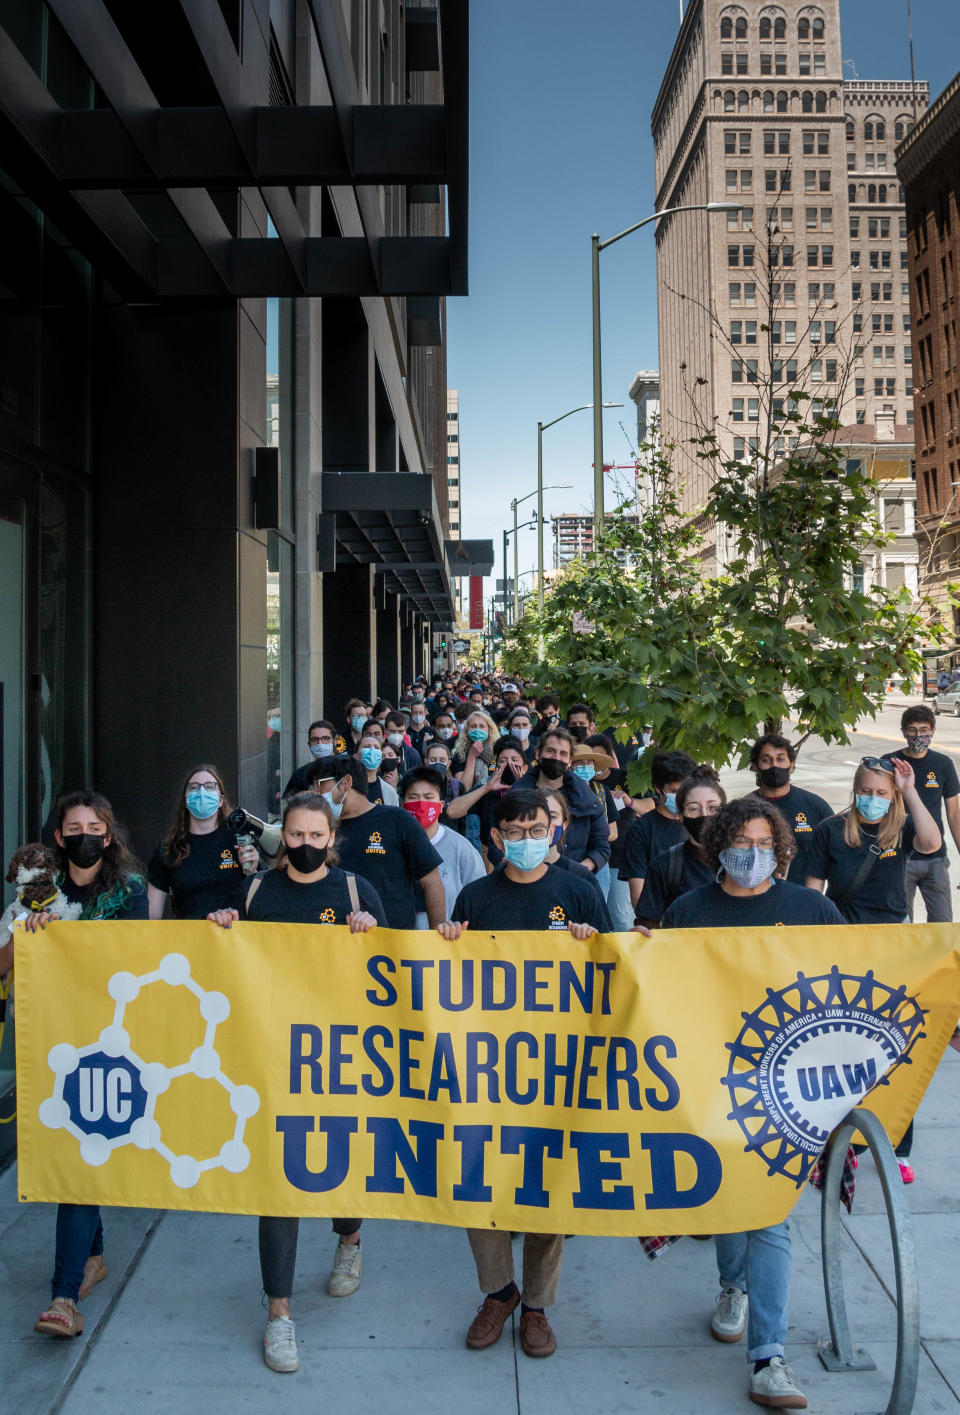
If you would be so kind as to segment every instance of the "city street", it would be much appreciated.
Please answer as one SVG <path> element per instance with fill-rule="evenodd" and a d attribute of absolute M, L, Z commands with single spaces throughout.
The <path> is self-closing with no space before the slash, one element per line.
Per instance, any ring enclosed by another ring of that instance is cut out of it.
<path fill-rule="evenodd" d="M 87 1329 L 77 1341 L 57 1342 L 31 1332 L 46 1298 L 53 1253 L 54 1208 L 17 1204 L 15 1167 L 0 1177 L 0 1296 L 4 1410 L 69 1415 L 173 1415 L 195 1407 L 210 1415 L 237 1415 L 274 1409 L 300 1413 L 344 1409 L 355 1415 L 456 1409 L 459 1415 L 487 1415 L 491 1409 L 528 1415 L 632 1415 L 647 1409 L 715 1414 L 747 1410 L 745 1349 L 713 1342 L 707 1328 L 717 1283 L 713 1246 L 686 1239 L 651 1264 L 632 1240 L 573 1239 L 566 1248 L 558 1305 L 550 1312 L 560 1344 L 555 1358 L 538 1363 L 523 1356 L 516 1327 L 488 1352 L 468 1352 L 463 1337 L 480 1298 L 466 1238 L 459 1230 L 379 1221 L 364 1225 L 364 1281 L 355 1296 L 337 1302 L 324 1291 L 335 1242 L 323 1222 L 304 1222 L 293 1305 L 302 1362 L 298 1375 L 274 1375 L 263 1366 L 255 1218 L 113 1209 L 104 1214 L 109 1276 L 81 1306 Z M 853 1217 L 845 1222 L 845 1281 L 852 1332 L 877 1362 L 878 1371 L 829 1375 L 816 1356 L 817 1343 L 827 1336 L 819 1243 L 819 1196 L 808 1188 L 798 1202 L 793 1223 L 794 1269 L 788 1357 L 812 1410 L 836 1415 L 883 1410 L 890 1387 L 895 1353 L 892 1257 L 877 1175 L 868 1156 L 861 1161 Z M 918 1180 L 908 1191 L 920 1267 L 923 1341 L 917 1413 L 960 1412 L 960 1340 L 950 1299 L 960 1247 L 960 1213 L 955 1160 L 960 1144 L 956 1098 L 960 1057 L 948 1050 L 918 1115 L 914 1157 Z M 888 750 L 898 743 L 899 700 L 858 731 L 850 746 L 829 748 L 811 741 L 804 749 L 795 779 L 841 807 L 848 798 L 853 766 L 862 753 Z M 960 721 L 940 720 L 937 745 L 960 751 Z M 728 788 L 751 786 L 750 778 L 729 775 Z"/>

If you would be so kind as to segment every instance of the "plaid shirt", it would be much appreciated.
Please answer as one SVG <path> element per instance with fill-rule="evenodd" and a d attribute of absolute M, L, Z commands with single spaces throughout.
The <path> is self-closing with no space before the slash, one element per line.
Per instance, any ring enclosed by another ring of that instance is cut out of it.
<path fill-rule="evenodd" d="M 856 1170 L 859 1165 L 854 1150 L 848 1147 L 844 1162 L 839 1197 L 849 1214 L 852 1210 L 852 1204 L 856 1186 Z M 654 1260 L 676 1243 L 682 1235 L 671 1236 L 641 1236 L 639 1240 L 645 1254 L 650 1260 Z M 825 1175 L 825 1163 L 822 1156 L 813 1167 L 808 1182 L 816 1188 L 822 1189 Z"/>

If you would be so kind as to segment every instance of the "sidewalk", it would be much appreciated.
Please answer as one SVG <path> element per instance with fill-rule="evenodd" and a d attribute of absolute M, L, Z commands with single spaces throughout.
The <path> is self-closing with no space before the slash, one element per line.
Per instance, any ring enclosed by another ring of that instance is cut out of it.
<path fill-rule="evenodd" d="M 459 1230 L 382 1222 L 364 1224 L 364 1282 L 355 1297 L 334 1301 L 324 1292 L 335 1240 L 321 1220 L 303 1223 L 294 1306 L 301 1357 L 300 1373 L 285 1377 L 267 1371 L 260 1356 L 261 1323 L 256 1219 L 115 1209 L 105 1213 L 106 1251 L 112 1273 L 81 1306 L 87 1329 L 79 1340 L 65 1343 L 33 1334 L 32 1323 L 48 1298 L 55 1218 L 52 1206 L 17 1205 L 15 1169 L 0 1177 L 1 1408 L 12 1415 L 179 1415 L 194 1408 L 210 1415 L 345 1411 L 352 1415 L 400 1415 L 455 1411 L 457 1415 L 632 1415 L 655 1409 L 669 1415 L 747 1411 L 745 1347 L 719 1345 L 706 1330 L 717 1282 L 712 1244 L 685 1240 L 651 1264 L 633 1240 L 577 1238 L 567 1244 L 559 1302 L 551 1314 L 560 1346 L 553 1359 L 526 1359 L 509 1327 L 497 1347 L 477 1354 L 464 1348 L 465 1331 L 480 1300 L 466 1238 Z M 876 1373 L 827 1374 L 816 1357 L 816 1342 L 827 1334 L 819 1248 L 819 1196 L 805 1191 L 793 1219 L 794 1271 L 788 1357 L 813 1411 L 834 1415 L 883 1411 L 890 1390 L 895 1352 L 892 1259 L 879 1185 L 871 1160 L 861 1160 L 853 1218 L 848 1223 L 844 1274 L 852 1333 L 879 1364 Z M 921 1277 L 923 1350 L 916 1413 L 960 1412 L 960 1338 L 954 1294 L 960 1253 L 960 1191 L 955 1163 L 960 1149 L 960 1057 L 949 1048 L 918 1115 L 915 1153 L 918 1181 L 908 1190 Z"/>

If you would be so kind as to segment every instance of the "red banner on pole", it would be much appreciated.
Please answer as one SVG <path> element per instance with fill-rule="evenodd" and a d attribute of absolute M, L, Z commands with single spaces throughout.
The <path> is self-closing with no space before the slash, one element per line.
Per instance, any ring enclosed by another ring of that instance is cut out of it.
<path fill-rule="evenodd" d="M 469 576 L 469 628 L 474 629 L 483 629 L 483 576 Z"/>

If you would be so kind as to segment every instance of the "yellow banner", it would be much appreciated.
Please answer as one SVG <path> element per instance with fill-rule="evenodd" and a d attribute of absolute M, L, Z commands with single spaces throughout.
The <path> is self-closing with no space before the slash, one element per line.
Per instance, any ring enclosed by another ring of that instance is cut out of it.
<path fill-rule="evenodd" d="M 432 933 L 257 924 L 69 922 L 15 938 L 20 1193 L 23 1199 L 278 1215 L 368 1216 L 529 1231 L 619 1235 L 737 1231 L 780 1222 L 788 1214 L 831 1130 L 854 1105 L 867 1104 L 895 1142 L 907 1127 L 960 1015 L 960 936 L 955 925 L 714 930 L 595 937 L 581 944 L 564 932 L 467 934 L 452 947 Z"/>

